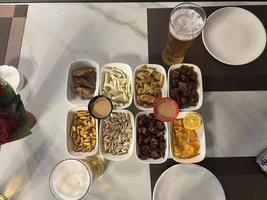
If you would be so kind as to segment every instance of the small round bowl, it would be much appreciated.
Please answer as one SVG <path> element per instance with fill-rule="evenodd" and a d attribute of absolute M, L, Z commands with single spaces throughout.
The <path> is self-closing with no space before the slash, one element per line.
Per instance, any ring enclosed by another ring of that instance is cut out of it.
<path fill-rule="evenodd" d="M 113 109 L 113 105 L 111 99 L 103 95 L 99 95 L 94 97 L 89 101 L 88 106 L 88 111 L 91 116 L 96 119 L 106 119 L 111 113 Z M 107 99 L 109 102 L 111 106 L 111 110 L 110 111 L 106 116 L 102 117 L 97 116 L 93 113 L 92 109 L 93 111 L 93 106 L 95 101 L 100 98 L 104 98 L 103 97 Z"/>
<path fill-rule="evenodd" d="M 154 113 L 155 115 L 160 121 L 165 122 L 170 122 L 174 121 L 177 117 L 179 113 L 179 107 L 177 103 L 172 99 L 168 97 L 164 97 L 162 98 L 157 100 L 156 103 L 155 102 L 153 109 L 154 107 Z M 175 114 L 173 116 L 169 118 L 160 116 L 159 112 L 158 111 L 158 107 L 164 102 L 169 102 L 174 105 L 175 109 Z"/>

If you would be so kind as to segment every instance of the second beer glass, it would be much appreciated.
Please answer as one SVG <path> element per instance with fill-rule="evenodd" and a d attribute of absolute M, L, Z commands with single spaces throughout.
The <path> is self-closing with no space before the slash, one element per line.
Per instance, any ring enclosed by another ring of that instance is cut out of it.
<path fill-rule="evenodd" d="M 175 7 L 172 11 L 170 16 L 169 25 L 169 29 L 167 41 L 166 45 L 162 53 L 162 58 L 165 64 L 170 66 L 174 64 L 181 63 L 183 62 L 184 58 L 186 52 L 193 42 L 201 32 L 205 25 L 206 21 L 206 15 L 203 9 L 197 5 L 192 3 L 182 3 Z"/>

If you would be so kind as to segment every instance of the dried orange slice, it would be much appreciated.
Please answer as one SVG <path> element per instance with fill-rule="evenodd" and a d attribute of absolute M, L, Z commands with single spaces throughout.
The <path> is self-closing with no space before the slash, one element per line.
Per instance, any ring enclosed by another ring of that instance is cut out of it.
<path fill-rule="evenodd" d="M 194 130 L 198 129 L 201 125 L 202 123 L 202 119 L 200 115 L 196 113 L 188 113 L 188 115 L 187 113 L 183 119 L 183 123 L 185 128 L 190 130 Z"/>

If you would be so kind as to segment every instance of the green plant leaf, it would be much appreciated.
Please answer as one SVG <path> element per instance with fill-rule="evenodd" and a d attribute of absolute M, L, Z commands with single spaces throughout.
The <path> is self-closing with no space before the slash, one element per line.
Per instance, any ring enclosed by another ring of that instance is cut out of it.
<path fill-rule="evenodd" d="M 6 110 L 13 114 L 13 116 L 15 116 L 18 126 L 16 133 L 9 135 L 8 140 L 8 142 L 18 140 L 25 137 L 31 133 L 30 129 L 28 128 L 27 121 L 27 117 L 25 109 L 20 97 L 20 95 L 16 95 L 12 87 L 4 80 L 0 78 L 0 85 L 1 89 L 0 98 L 0 110 Z"/>
<path fill-rule="evenodd" d="M 0 78 L 0 108 L 4 108 L 8 106 L 12 101 L 13 99 L 16 95 L 13 89 L 4 79 Z"/>

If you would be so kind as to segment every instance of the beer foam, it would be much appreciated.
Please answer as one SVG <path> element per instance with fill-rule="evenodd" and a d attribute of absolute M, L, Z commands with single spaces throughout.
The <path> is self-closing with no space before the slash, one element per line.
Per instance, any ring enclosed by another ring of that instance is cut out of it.
<path fill-rule="evenodd" d="M 52 176 L 52 180 L 53 188 L 56 194 L 56 195 L 65 200 L 75 200 L 79 199 L 83 197 L 87 191 L 90 185 L 90 175 L 87 168 L 81 162 L 74 160 L 66 160 L 68 161 L 64 161 L 58 165 L 54 171 Z"/>
<path fill-rule="evenodd" d="M 184 41 L 192 40 L 193 39 L 198 36 L 199 31 L 203 28 L 204 24 L 204 20 L 203 19 L 200 15 L 199 13 L 192 9 L 182 8 L 184 9 L 179 9 L 171 16 L 171 20 L 172 26 L 170 23 L 170 31 L 173 36 L 177 39 Z"/>

